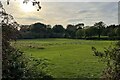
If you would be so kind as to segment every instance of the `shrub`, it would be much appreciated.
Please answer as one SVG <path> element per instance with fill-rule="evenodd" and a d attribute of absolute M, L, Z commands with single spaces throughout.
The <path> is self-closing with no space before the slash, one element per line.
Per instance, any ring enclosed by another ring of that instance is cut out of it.
<path fill-rule="evenodd" d="M 104 61 L 106 63 L 107 67 L 103 72 L 102 78 L 105 78 L 107 80 L 119 80 L 120 78 L 120 41 L 114 46 L 116 47 L 111 47 L 110 45 L 110 47 L 105 49 L 104 52 L 100 52 L 95 49 L 97 48 L 92 47 L 92 49 L 95 55 L 96 56 L 100 57 L 102 61 Z"/>
<path fill-rule="evenodd" d="M 16 80 L 20 80 L 24 78 L 27 79 L 33 79 L 31 80 L 36 79 L 45 79 L 47 78 L 52 79 L 52 77 L 45 72 L 44 69 L 46 66 L 47 68 L 47 63 L 45 61 L 47 60 L 41 59 L 36 59 L 33 57 L 28 57 L 24 55 L 24 53 L 14 48 L 10 45 L 10 41 L 14 39 L 16 39 L 11 35 L 15 34 L 15 27 L 14 29 L 12 25 L 8 25 L 4 24 L 2 26 L 3 35 L 1 36 L 3 36 L 2 41 L 2 56 L 3 54 L 2 61 L 2 73 L 3 79 Z"/>
<path fill-rule="evenodd" d="M 17 29 L 18 25 L 17 22 L 15 22 L 12 15 L 7 14 L 3 7 L 2 3 L 0 1 L 0 9 L 3 11 L 0 13 L 2 21 L 0 24 L 1 29 L 2 27 L 2 80 L 21 80 L 25 79 L 29 80 L 27 79 L 34 80 L 47 79 L 51 79 L 53 78 L 44 71 L 44 70 L 47 65 L 46 60 L 42 59 L 36 59 L 32 57 L 28 57 L 24 55 L 24 53 L 14 48 L 10 45 L 10 43 L 13 39 L 15 41 L 17 37 L 18 33 L 19 34 Z"/>

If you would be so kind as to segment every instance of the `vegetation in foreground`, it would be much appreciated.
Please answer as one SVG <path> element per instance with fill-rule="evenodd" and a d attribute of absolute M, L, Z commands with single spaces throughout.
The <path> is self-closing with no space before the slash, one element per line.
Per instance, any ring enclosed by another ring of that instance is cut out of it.
<path fill-rule="evenodd" d="M 29 80 L 27 79 L 31 80 L 48 79 L 52 79 L 52 77 L 43 70 L 46 66 L 45 61 L 41 59 L 36 59 L 32 57 L 25 56 L 22 52 L 17 49 L 13 48 L 10 44 L 10 43 L 13 39 L 15 41 L 18 34 L 18 30 L 17 29 L 18 25 L 17 22 L 15 22 L 12 15 L 7 14 L 3 7 L 3 6 L 0 1 L 0 10 L 2 10 L 2 12 L 0 14 L 2 18 L 2 23 L 1 21 L 0 26 L 2 29 L 2 80 L 20 80 L 24 79 Z M 37 69 L 38 67 L 39 65 L 39 69 Z"/>
<path fill-rule="evenodd" d="M 120 41 L 118 42 L 117 43 L 114 47 L 109 46 L 111 47 L 105 49 L 104 52 L 97 51 L 95 47 L 92 47 L 93 52 L 94 50 L 95 56 L 96 56 L 100 58 L 102 58 L 100 59 L 104 62 L 106 62 L 106 66 L 107 66 L 105 70 L 103 71 L 102 78 L 105 78 L 107 80 L 120 80 Z"/>
<path fill-rule="evenodd" d="M 13 39 L 11 35 L 12 34 L 4 34 L 3 40 L 4 40 L 2 44 L 3 48 L 3 50 L 2 54 L 4 55 L 3 62 L 4 69 L 3 70 L 4 74 L 3 74 L 5 79 L 6 76 L 13 79 L 15 76 L 16 80 L 17 78 L 19 79 L 22 75 L 23 77 L 24 70 L 23 72 L 21 68 L 21 65 L 25 67 L 26 66 L 22 65 L 20 60 L 18 60 L 18 56 L 21 56 L 21 52 L 13 48 L 9 45 L 9 40 L 10 42 L 12 38 Z M 108 76 L 112 77 L 116 80 L 117 79 L 119 79 L 119 60 L 120 62 L 119 53 L 119 49 L 120 51 L 119 47 L 116 47 L 110 50 L 105 51 L 103 54 L 100 52 L 96 52 L 99 54 L 101 54 L 100 57 L 104 57 L 104 53 L 105 55 L 106 60 L 107 58 L 108 65 L 107 63 L 108 71 L 107 69 L 108 73 L 107 71 Z M 77 30 L 77 32 L 72 32 L 74 33 L 69 32 L 72 34 L 65 35 L 67 34 L 62 35 L 62 39 L 63 37 L 68 38 L 81 38 L 85 37 L 86 40 L 86 36 L 91 38 L 96 35 L 89 33 L 89 30 L 91 28 L 92 28 L 91 26 L 88 30 L 86 28 L 85 32 L 83 28 L 83 30 L 79 29 L 80 30 L 74 29 Z M 111 38 L 108 39 L 119 39 L 120 35 L 120 32 L 119 25 L 110 25 L 113 27 L 109 30 L 113 30 L 109 32 L 111 33 L 107 33 L 107 36 Z M 106 33 L 102 34 L 101 30 L 106 27 L 103 26 L 105 25 L 98 24 L 103 22 L 98 22 L 100 23 L 95 23 L 95 25 L 93 26 L 98 27 L 95 29 L 99 32 L 95 34 L 99 35 L 98 36 L 98 39 L 101 39 L 100 36 L 105 34 L 106 36 Z M 9 21 L 8 23 L 8 16 L 11 18 L 13 18 L 12 16 L 5 13 L 3 14 L 2 15 L 2 16 L 4 15 L 2 22 L 3 23 L 5 23 L 5 19 L 7 24 L 7 25 L 5 24 L 4 27 L 7 27 L 5 26 L 9 27 L 8 30 L 7 28 L 4 30 L 6 30 L 6 29 L 9 31 L 9 30 L 10 26 L 16 27 L 12 24 L 13 25 L 9 24 L 8 26 Z M 54 29 L 53 29 L 55 37 L 57 36 L 58 37 L 60 36 L 61 38 L 61 32 L 59 35 L 59 30 L 57 34 L 56 30 L 54 32 Z M 35 72 L 35 75 L 31 75 L 29 76 L 38 76 L 39 72 Z M 37 49 L 44 49 L 42 50 L 46 49 L 46 48 L 42 46 L 43 47 L 37 47 Z M 29 47 L 35 49 L 36 47 L 30 45 Z M 73 29 L 75 25 L 70 25 L 69 29 L 72 26 L 74 26 L 72 27 Z M 37 33 L 37 37 L 40 38 L 39 33 Z M 39 9 L 38 10 L 40 9 L 39 3 L 38 5 Z M 106 29 L 104 29 L 105 31 L 103 32 L 107 32 Z M 56 28 L 56 26 L 59 26 L 57 25 L 55 25 L 55 30 Z M 89 34 L 87 35 L 87 31 L 88 31 Z M 73 34 L 77 37 L 72 36 Z M 2 13 L 5 11 L 3 9 Z M 33 72 L 30 72 L 30 75 L 31 73 L 33 74 Z M 9 0 L 8 1 L 7 3 L 9 4 Z M 34 67 L 30 68 L 33 69 L 34 69 Z M 1 3 L 0 6 L 1 7 L 2 7 Z M 40 2 L 35 3 L 37 4 L 38 3 Z M 16 23 L 17 22 L 13 23 L 16 24 Z M 16 72 L 18 74 L 15 74 Z M 36 37 L 36 32 L 35 35 Z M 28 73 L 26 74 L 29 75 Z M 1 26 L 3 27 L 3 25 Z M 86 50 L 88 50 L 87 48 Z M 106 55 L 107 53 L 107 57 Z M 80 69 L 79 71 L 81 71 Z M 88 71 L 90 71 L 89 69 Z M 22 71 L 22 73 L 20 72 Z M 15 73 L 13 73 L 14 71 Z M 104 28 L 101 28 L 102 27 Z M 10 30 L 11 32 L 11 29 Z M 14 33 L 15 35 L 15 32 Z M 61 57 L 61 54 L 60 55 Z M 7 69 L 9 70 L 6 70 Z"/>
<path fill-rule="evenodd" d="M 98 50 L 103 51 L 104 47 L 108 47 L 110 45 L 114 45 L 115 41 L 108 41 L 88 40 L 84 40 L 66 39 L 32 39 L 28 40 L 19 40 L 16 42 L 12 42 L 12 45 L 18 48 L 22 51 L 24 51 L 26 55 L 31 55 L 37 58 L 42 58 L 49 59 L 51 63 L 50 64 L 52 65 L 49 65 L 47 70 L 56 78 L 70 78 L 77 77 L 75 78 L 81 77 L 94 78 L 98 78 L 100 77 L 103 70 L 104 70 L 105 66 L 103 62 L 98 62 L 99 58 L 95 58 L 97 57 L 93 56 L 93 53 L 91 49 L 92 46 L 96 47 Z"/>

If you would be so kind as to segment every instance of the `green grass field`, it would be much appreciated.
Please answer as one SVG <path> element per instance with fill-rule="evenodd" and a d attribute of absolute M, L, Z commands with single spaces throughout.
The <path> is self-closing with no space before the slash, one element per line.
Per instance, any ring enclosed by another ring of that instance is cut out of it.
<path fill-rule="evenodd" d="M 35 56 L 33 57 L 40 58 L 45 58 L 50 60 L 50 63 L 53 65 L 49 65 L 48 69 L 51 75 L 52 75 L 56 78 L 70 78 L 83 77 L 92 78 L 96 78 L 100 77 L 102 71 L 105 67 L 105 64 L 101 62 L 97 61 L 99 60 L 97 57 L 93 56 L 93 53 L 91 49 L 92 46 L 96 47 L 98 50 L 103 51 L 104 47 L 108 47 L 110 45 L 115 44 L 115 41 L 107 41 L 89 40 L 85 40 L 67 39 L 32 39 L 30 40 L 18 40 L 17 42 L 13 42 L 12 45 L 16 47 L 22 51 L 24 51 L 25 54 Z"/>

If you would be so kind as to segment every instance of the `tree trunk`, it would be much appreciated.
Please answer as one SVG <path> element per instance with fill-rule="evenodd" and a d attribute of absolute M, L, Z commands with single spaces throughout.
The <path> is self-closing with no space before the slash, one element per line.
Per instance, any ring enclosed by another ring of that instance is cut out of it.
<path fill-rule="evenodd" d="M 99 33 L 98 38 L 100 41 L 100 35 Z"/>

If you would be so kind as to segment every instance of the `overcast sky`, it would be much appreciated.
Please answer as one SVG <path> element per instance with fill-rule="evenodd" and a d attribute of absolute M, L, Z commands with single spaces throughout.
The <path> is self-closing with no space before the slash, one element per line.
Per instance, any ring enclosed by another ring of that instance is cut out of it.
<path fill-rule="evenodd" d="M 65 28 L 67 24 L 75 24 L 83 22 L 86 25 L 93 25 L 95 22 L 104 21 L 107 25 L 112 24 L 118 24 L 118 3 L 116 2 L 43 2 L 41 3 L 42 9 L 40 11 L 36 11 L 36 9 L 30 12 L 25 12 L 25 11 L 21 9 L 21 5 L 17 1 L 13 1 L 10 3 L 11 4 L 7 6 L 5 2 L 3 2 L 5 8 L 8 13 L 12 14 L 17 22 L 21 24 L 31 24 L 37 22 L 41 22 L 43 23 L 52 25 L 52 26 L 56 24 L 62 24 Z"/>

